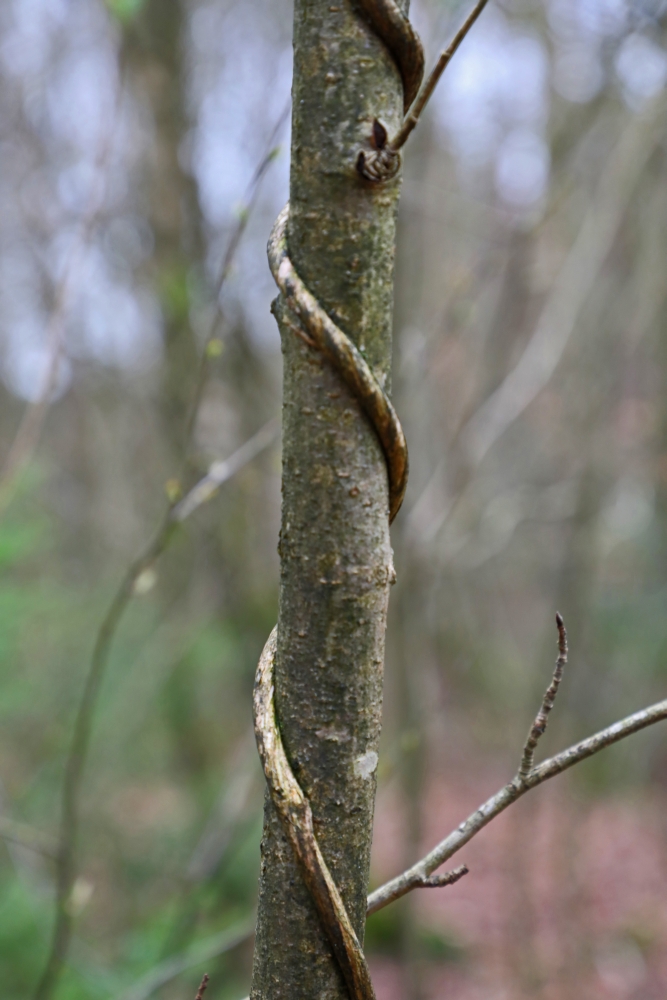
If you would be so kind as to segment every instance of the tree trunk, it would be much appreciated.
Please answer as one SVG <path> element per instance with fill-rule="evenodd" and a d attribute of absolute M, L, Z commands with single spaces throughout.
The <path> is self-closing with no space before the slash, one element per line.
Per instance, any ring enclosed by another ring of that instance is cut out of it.
<path fill-rule="evenodd" d="M 381 709 L 384 639 L 389 586 L 394 575 L 389 541 L 387 471 L 377 437 L 352 395 L 326 360 L 281 322 L 284 363 L 283 506 L 280 542 L 281 576 L 278 641 L 275 668 L 276 713 L 291 766 L 313 809 L 315 834 L 361 941 L 364 929 Z M 354 167 L 359 148 L 367 148 L 375 117 L 393 133 L 400 122 L 402 105 L 401 79 L 389 54 L 347 0 L 296 0 L 294 22 L 293 128 L 288 242 L 292 263 L 320 304 L 360 349 L 381 385 L 387 387 L 390 369 L 395 226 L 399 181 L 372 187 L 360 178 Z M 252 998 L 346 998 L 348 994 L 316 912 L 268 797 L 261 850 L 260 896 L 252 991 Z"/>

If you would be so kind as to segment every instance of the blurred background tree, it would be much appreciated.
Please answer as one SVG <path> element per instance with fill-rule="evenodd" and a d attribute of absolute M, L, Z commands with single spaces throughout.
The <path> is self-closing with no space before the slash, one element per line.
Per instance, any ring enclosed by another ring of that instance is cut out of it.
<path fill-rule="evenodd" d="M 374 853 L 374 882 L 393 876 L 508 778 L 551 667 L 555 607 L 570 626 L 571 663 L 547 745 L 551 750 L 664 694 L 667 639 L 665 338 L 667 233 L 664 3 L 617 0 L 495 0 L 452 63 L 407 153 L 398 245 L 394 395 L 410 446 L 413 479 L 394 532 L 398 578 L 390 609 L 384 730 Z M 96 632 L 124 571 L 155 531 L 170 492 L 190 486 L 216 460 L 230 455 L 280 409 L 280 354 L 264 247 L 273 219 L 287 197 L 287 155 L 271 161 L 220 297 L 216 290 L 223 255 L 246 210 L 244 198 L 289 96 L 291 9 L 283 0 L 108 0 L 9 0 L 0 7 L 0 453 L 6 461 L 22 421 L 54 373 L 39 442 L 11 476 L 0 523 L 0 887 L 0 980 L 6 1000 L 31 998 L 47 955 L 53 915 L 54 851 L 65 758 Z M 115 641 L 101 692 L 82 794 L 78 875 L 69 902 L 76 932 L 55 1000 L 194 996 L 203 970 L 211 975 L 210 996 L 234 1000 L 248 993 L 263 783 L 251 736 L 250 693 L 257 656 L 276 616 L 280 460 L 276 445 L 247 465 L 180 528 L 164 556 L 141 577 Z M 519 804 L 462 854 L 472 873 L 452 889 L 410 897 L 370 919 L 367 939 L 379 1000 L 452 996 L 458 1000 L 664 997 L 667 984 L 666 740 L 658 727 L 606 753 Z M 421 0 L 411 13 L 432 58 L 462 15 L 444 0 Z M 187 466 L 181 463 L 200 356 L 214 333 Z"/>

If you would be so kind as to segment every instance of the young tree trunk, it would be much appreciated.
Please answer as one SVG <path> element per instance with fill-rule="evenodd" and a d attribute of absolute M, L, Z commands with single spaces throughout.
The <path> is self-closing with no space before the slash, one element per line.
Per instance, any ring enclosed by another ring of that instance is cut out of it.
<path fill-rule="evenodd" d="M 393 564 L 388 529 L 388 492 L 385 460 L 376 435 L 353 396 L 324 357 L 300 339 L 279 311 L 284 362 L 283 505 L 280 541 L 281 575 L 278 641 L 274 674 L 276 713 L 288 759 L 313 809 L 315 834 L 360 940 L 364 930 L 381 707 L 385 624 Z M 296 0 L 294 22 L 293 126 L 288 247 L 293 266 L 326 312 L 359 348 L 380 384 L 387 389 L 390 371 L 395 225 L 399 181 L 371 186 L 360 178 L 354 165 L 360 148 L 367 149 L 374 119 L 380 119 L 392 134 L 400 123 L 404 95 L 399 74 L 388 52 L 348 0 Z M 313 904 L 268 796 L 261 850 L 260 894 L 252 990 L 252 998 L 345 998 L 349 996 Z"/>

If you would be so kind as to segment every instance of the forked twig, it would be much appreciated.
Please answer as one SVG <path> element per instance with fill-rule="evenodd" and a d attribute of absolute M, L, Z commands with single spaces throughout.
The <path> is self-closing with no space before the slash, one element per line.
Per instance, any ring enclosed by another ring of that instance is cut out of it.
<path fill-rule="evenodd" d="M 469 873 L 469 868 L 465 863 L 454 869 L 440 874 L 424 876 L 419 884 L 416 888 L 439 888 L 452 885 L 459 881 L 462 877 Z"/>
<path fill-rule="evenodd" d="M 423 858 L 410 868 L 369 895 L 367 913 L 373 913 L 416 888 L 422 887 L 426 878 L 448 860 L 496 817 L 531 789 L 636 732 L 667 719 L 667 698 L 619 721 L 559 753 L 538 765 L 532 766 L 523 776 L 519 771 L 511 781 L 484 803 Z M 564 636 L 559 625 L 559 660 L 561 659 Z"/>

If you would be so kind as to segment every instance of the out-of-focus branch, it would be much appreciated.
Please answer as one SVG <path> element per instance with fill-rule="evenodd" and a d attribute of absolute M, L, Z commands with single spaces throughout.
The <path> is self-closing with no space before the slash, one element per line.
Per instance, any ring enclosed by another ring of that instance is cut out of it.
<path fill-rule="evenodd" d="M 422 887 L 425 879 L 441 865 L 447 861 L 497 816 L 530 790 L 610 746 L 645 728 L 667 719 L 667 703 L 666 699 L 621 720 L 533 767 L 523 777 L 519 771 L 510 782 L 484 803 L 422 859 L 410 868 L 369 895 L 367 913 L 373 913 L 416 888 Z"/>
<path fill-rule="evenodd" d="M 38 853 L 52 860 L 57 859 L 58 847 L 55 838 L 26 824 L 16 821 L 4 816 L 0 816 L 0 839 Z"/>
<path fill-rule="evenodd" d="M 98 631 L 82 696 L 75 719 L 73 736 L 66 762 L 63 784 L 56 884 L 56 916 L 50 952 L 44 972 L 34 995 L 35 1000 L 46 1000 L 51 997 L 69 949 L 72 927 L 72 916 L 70 898 L 76 875 L 76 856 L 78 844 L 79 809 L 79 794 L 89 746 L 94 712 L 114 636 L 123 614 L 130 601 L 138 578 L 159 556 L 167 545 L 175 526 L 171 520 L 169 511 L 149 546 L 128 568 Z"/>
<path fill-rule="evenodd" d="M 633 115 L 603 169 L 598 186 L 573 245 L 556 278 L 533 333 L 515 368 L 470 418 L 461 432 L 461 443 L 473 465 L 477 465 L 509 426 L 529 405 L 549 381 L 561 359 L 592 287 L 607 257 L 622 221 L 629 200 L 642 171 L 663 134 L 664 98 L 658 97 L 644 115 Z"/>
<path fill-rule="evenodd" d="M 214 462 L 210 467 L 208 473 L 171 509 L 170 517 L 173 522 L 182 522 L 198 508 L 212 498 L 222 484 L 228 480 L 276 440 L 280 431 L 280 422 L 275 418 L 269 421 L 243 445 L 227 459 Z"/>
<path fill-rule="evenodd" d="M 215 463 L 204 478 L 179 504 L 171 503 L 164 515 L 151 543 L 128 567 L 97 634 L 80 704 L 75 719 L 73 737 L 66 763 L 63 785 L 56 890 L 56 917 L 47 964 L 34 994 L 34 1000 L 50 1000 L 69 950 L 72 930 L 72 915 L 69 902 L 76 875 L 76 858 L 79 822 L 79 802 L 82 780 L 89 747 L 95 708 L 116 632 L 141 575 L 153 565 L 168 545 L 179 523 L 213 495 L 218 487 L 236 473 L 270 443 L 276 436 L 275 423 L 271 433 L 265 427 L 226 461 Z M 232 267 L 235 255 L 257 198 L 261 182 L 277 153 L 274 142 L 287 116 L 286 109 L 271 134 L 269 144 L 250 182 L 246 209 L 241 214 L 229 241 L 216 291 L 216 302 L 219 311 L 221 291 Z M 203 350 L 195 393 L 188 420 L 182 467 L 186 467 L 196 419 L 208 370 L 210 347 L 216 327 L 217 319 L 212 325 Z"/>
<path fill-rule="evenodd" d="M 122 993 L 116 1000 L 147 1000 L 160 989 L 180 975 L 192 968 L 230 951 L 251 937 L 254 932 L 254 916 L 224 931 L 201 942 L 184 954 L 172 957 L 157 965 L 134 984 Z"/>
<path fill-rule="evenodd" d="M 223 288 L 231 272 L 239 245 L 256 204 L 262 180 L 270 166 L 280 151 L 277 140 L 290 112 L 291 96 L 287 102 L 268 138 L 264 153 L 249 183 L 245 198 L 238 215 L 238 222 L 231 235 L 221 266 L 215 292 L 217 310 L 206 336 L 189 415 L 187 422 L 184 450 L 188 452 L 194 431 L 196 419 L 208 373 L 209 360 L 216 354 L 211 350 L 219 320 L 222 313 L 220 299 Z"/>
<path fill-rule="evenodd" d="M 78 805 L 82 779 L 89 746 L 95 706 L 118 625 L 135 592 L 137 582 L 143 573 L 150 569 L 167 547 L 178 525 L 214 494 L 216 489 L 244 467 L 276 438 L 276 421 L 271 421 L 225 462 L 217 462 L 208 473 L 178 505 L 169 508 L 151 543 L 129 566 L 98 632 L 82 697 L 76 717 L 72 742 L 66 763 L 62 797 L 62 810 L 57 865 L 56 904 L 58 908 L 51 955 L 34 1000 L 44 1000 L 49 997 L 67 953 L 71 936 L 72 918 L 68 904 L 74 882 L 78 831 Z M 216 485 L 210 488 L 213 477 Z"/>
<path fill-rule="evenodd" d="M 574 242 L 556 276 L 531 336 L 516 366 L 494 391 L 460 424 L 449 447 L 460 446 L 465 457 L 465 468 L 455 491 L 447 498 L 442 510 L 424 523 L 423 512 L 442 474 L 444 458 L 436 465 L 421 495 L 416 498 L 407 516 L 408 527 L 423 544 L 430 545 L 461 508 L 475 483 L 478 467 L 503 434 L 548 384 L 563 356 L 591 290 L 612 247 L 631 197 L 642 171 L 663 135 L 664 95 L 656 98 L 643 115 L 633 115 L 607 160 Z M 647 317 L 642 319 L 644 329 L 658 307 L 660 296 L 656 295 L 652 303 L 648 295 L 644 300 Z M 643 268 L 640 272 L 648 277 L 649 269 Z"/>
<path fill-rule="evenodd" d="M 94 184 L 55 291 L 53 307 L 48 324 L 46 337 L 48 353 L 48 360 L 42 385 L 36 399 L 27 405 L 0 472 L 0 517 L 11 500 L 15 486 L 24 470 L 30 462 L 38 446 L 47 413 L 51 405 L 58 381 L 58 373 L 64 350 L 64 337 L 70 298 L 83 255 L 90 241 L 103 206 L 106 186 L 106 172 L 118 124 L 123 87 L 121 78 L 116 91 L 114 112 L 111 118 L 111 127 L 105 132 L 94 165 Z"/>

